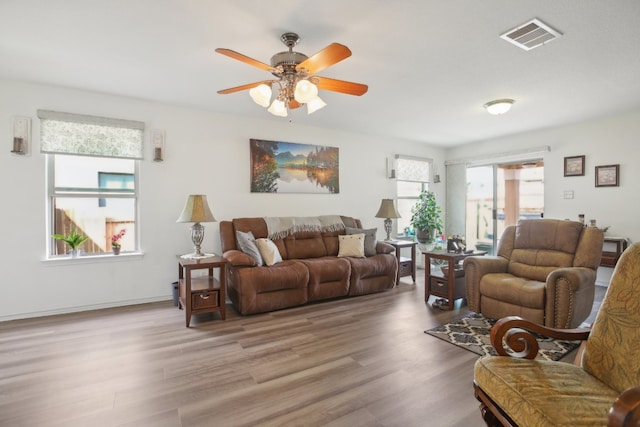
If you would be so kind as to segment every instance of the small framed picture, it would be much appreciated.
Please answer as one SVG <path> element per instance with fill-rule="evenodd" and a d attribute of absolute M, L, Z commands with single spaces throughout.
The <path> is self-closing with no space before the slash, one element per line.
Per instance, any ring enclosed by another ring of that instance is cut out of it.
<path fill-rule="evenodd" d="M 573 176 L 585 176 L 585 156 L 584 155 L 580 156 L 564 157 L 564 177 Z"/>
<path fill-rule="evenodd" d="M 595 186 L 598 187 L 615 186 L 619 186 L 619 164 L 611 165 L 595 166 Z"/>

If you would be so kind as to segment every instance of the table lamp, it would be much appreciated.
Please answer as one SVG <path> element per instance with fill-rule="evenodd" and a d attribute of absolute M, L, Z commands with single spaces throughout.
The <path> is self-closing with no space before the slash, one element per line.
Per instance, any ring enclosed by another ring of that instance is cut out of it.
<path fill-rule="evenodd" d="M 378 218 L 385 218 L 384 224 L 384 228 L 386 233 L 386 237 L 385 241 L 391 241 L 390 234 L 392 230 L 392 218 L 399 218 L 401 217 L 396 210 L 392 199 L 382 199 L 380 207 L 375 217 Z"/>
<path fill-rule="evenodd" d="M 214 222 L 216 221 L 209 208 L 207 201 L 206 195 L 189 195 L 180 217 L 175 221 L 179 223 L 194 223 L 191 229 L 191 236 L 195 249 L 194 253 L 180 256 L 181 258 L 196 259 L 214 256 L 213 254 L 206 254 L 201 251 L 201 244 L 203 240 L 205 227 L 199 223 L 204 222 Z"/>

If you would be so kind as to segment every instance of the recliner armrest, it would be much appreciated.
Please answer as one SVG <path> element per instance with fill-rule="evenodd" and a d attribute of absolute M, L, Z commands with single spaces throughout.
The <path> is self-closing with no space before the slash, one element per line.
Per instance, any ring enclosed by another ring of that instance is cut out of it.
<path fill-rule="evenodd" d="M 378 241 L 376 245 L 376 253 L 379 254 L 386 254 L 393 253 L 396 249 L 391 245 L 390 244 L 379 241 Z"/>
<path fill-rule="evenodd" d="M 577 327 L 590 315 L 593 304 L 595 289 L 596 271 L 592 269 L 583 267 L 567 267 L 554 270 L 547 276 L 546 287 L 545 326 L 560 328 L 572 328 Z"/>
<path fill-rule="evenodd" d="M 466 258 L 463 263 L 463 267 L 465 271 L 465 285 L 467 302 L 470 310 L 476 312 L 481 312 L 480 307 L 480 293 L 479 286 L 482 276 L 489 273 L 503 273 L 507 271 L 509 261 L 505 258 L 500 256 L 471 256 Z"/>
<path fill-rule="evenodd" d="M 232 266 L 236 267 L 245 266 L 252 267 L 257 265 L 256 260 L 252 257 L 241 251 L 237 250 L 229 250 L 225 252 L 224 251 L 223 256 Z"/>

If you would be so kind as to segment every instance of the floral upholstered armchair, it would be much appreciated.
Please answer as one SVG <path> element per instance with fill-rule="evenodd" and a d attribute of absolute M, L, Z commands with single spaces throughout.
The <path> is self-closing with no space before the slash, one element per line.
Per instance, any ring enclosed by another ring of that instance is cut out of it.
<path fill-rule="evenodd" d="M 602 305 L 590 329 L 554 329 L 531 323 L 515 316 L 503 318 L 491 329 L 491 342 L 500 356 L 488 356 L 478 359 L 474 368 L 474 386 L 483 417 L 489 426 L 640 426 L 640 243 L 636 243 L 624 252 L 616 267 Z M 537 350 L 536 338 L 523 329 L 561 339 L 586 339 L 574 364 L 533 359 Z M 510 348 L 520 353 L 519 358 L 509 357 L 502 344 L 504 339 Z"/>

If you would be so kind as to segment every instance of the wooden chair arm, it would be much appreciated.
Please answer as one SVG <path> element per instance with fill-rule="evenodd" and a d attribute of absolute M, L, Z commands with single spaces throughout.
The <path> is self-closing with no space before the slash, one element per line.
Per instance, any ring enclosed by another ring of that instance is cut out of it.
<path fill-rule="evenodd" d="M 610 427 L 635 427 L 640 425 L 640 386 L 635 386 L 626 390 L 618 396 L 609 413 L 607 425 Z"/>
<path fill-rule="evenodd" d="M 534 323 L 517 316 L 509 316 L 499 320 L 492 328 L 490 334 L 491 344 L 499 355 L 518 358 L 535 359 L 539 349 L 539 345 L 533 332 L 552 338 L 567 340 L 586 340 L 590 332 L 590 329 L 577 328 L 573 329 L 561 329 L 548 327 Z M 514 353 L 508 353 L 505 349 L 511 349 Z"/>

